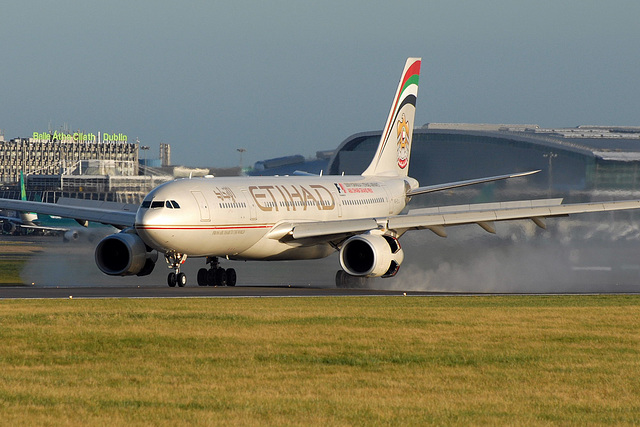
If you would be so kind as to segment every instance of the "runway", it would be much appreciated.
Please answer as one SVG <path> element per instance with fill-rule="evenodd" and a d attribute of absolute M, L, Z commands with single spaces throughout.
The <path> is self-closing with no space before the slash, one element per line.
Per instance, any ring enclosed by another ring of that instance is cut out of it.
<path fill-rule="evenodd" d="M 111 286 L 57 287 L 16 286 L 0 288 L 0 299 L 54 299 L 83 298 L 90 299 L 113 298 L 227 298 L 299 297 L 382 296 L 413 296 L 444 295 L 443 293 L 425 292 L 412 292 L 366 289 L 349 289 L 327 288 L 292 286 L 247 286 L 225 287 L 197 287 L 171 288 L 164 286 L 115 287 Z"/>
<path fill-rule="evenodd" d="M 550 295 L 592 295 L 613 294 L 640 295 L 640 292 L 633 292 L 625 291 L 621 292 L 545 293 L 483 293 L 461 292 L 409 291 L 369 289 L 350 289 L 328 288 L 297 286 L 247 286 L 225 287 L 198 287 L 170 288 L 166 286 L 93 286 L 49 287 L 27 286 L 0 287 L 0 300 L 23 299 L 113 299 L 126 298 L 130 299 L 173 298 L 250 298 L 325 297 L 383 297 L 395 296 L 399 297 L 410 296 L 418 297 L 455 296 L 498 296 L 537 295 L 541 296 Z"/>
<path fill-rule="evenodd" d="M 419 232 L 407 235 L 403 243 L 406 255 L 401 272 L 394 278 L 373 280 L 371 289 L 339 289 L 335 287 L 335 275 L 340 263 L 336 254 L 321 260 L 259 262 L 223 261 L 226 268 L 234 267 L 239 275 L 238 287 L 200 287 L 195 284 L 198 269 L 204 266 L 203 259 L 189 259 L 182 268 L 189 278 L 186 288 L 169 288 L 166 284 L 167 268 L 161 260 L 150 276 L 113 277 L 104 275 L 97 269 L 93 256 L 95 242 L 81 241 L 65 244 L 58 238 L 0 236 L 0 259 L 23 259 L 24 263 L 16 282 L 25 286 L 0 286 L 0 299 L 75 298 L 163 298 L 262 297 L 411 296 L 612 294 L 640 294 L 640 263 L 636 260 L 637 244 L 635 240 L 624 242 L 582 241 L 576 248 L 558 243 L 556 239 L 532 238 L 526 241 L 505 242 L 493 236 L 470 239 L 463 235 L 451 240 L 443 239 L 423 242 Z"/>

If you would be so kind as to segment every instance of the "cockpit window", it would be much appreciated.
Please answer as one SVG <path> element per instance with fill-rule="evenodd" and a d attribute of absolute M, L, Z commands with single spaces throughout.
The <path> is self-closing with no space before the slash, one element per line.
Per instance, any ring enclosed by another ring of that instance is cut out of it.
<path fill-rule="evenodd" d="M 154 208 L 160 208 L 165 207 L 171 209 L 180 209 L 179 204 L 174 200 L 168 200 L 164 201 L 156 200 L 144 200 L 141 205 L 141 208 L 145 209 Z"/>
<path fill-rule="evenodd" d="M 164 205 L 166 208 L 173 209 L 179 209 L 180 207 L 178 203 L 174 200 L 167 200 Z"/>

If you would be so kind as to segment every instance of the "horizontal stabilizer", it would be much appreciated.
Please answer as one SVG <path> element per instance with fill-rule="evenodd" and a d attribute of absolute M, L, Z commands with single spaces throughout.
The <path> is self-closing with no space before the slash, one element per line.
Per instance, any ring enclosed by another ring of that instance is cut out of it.
<path fill-rule="evenodd" d="M 439 184 L 428 186 L 420 187 L 411 190 L 407 192 L 407 196 L 412 196 L 457 188 L 473 185 L 491 182 L 513 178 L 522 177 L 534 174 L 540 172 L 540 170 L 526 172 L 502 175 L 454 182 Z"/>

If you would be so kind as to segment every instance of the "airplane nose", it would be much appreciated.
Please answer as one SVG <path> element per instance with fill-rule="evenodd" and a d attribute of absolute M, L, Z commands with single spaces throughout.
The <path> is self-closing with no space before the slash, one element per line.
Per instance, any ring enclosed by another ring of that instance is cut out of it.
<path fill-rule="evenodd" d="M 163 230 L 159 221 L 159 216 L 156 211 L 158 209 L 148 209 L 140 207 L 136 215 L 135 228 L 137 233 L 147 245 L 156 248 L 162 247 L 166 240 Z"/>
<path fill-rule="evenodd" d="M 145 225 L 147 223 L 147 219 L 146 214 L 148 211 L 148 209 L 141 207 L 139 207 L 136 213 L 135 221 L 136 227 Z"/>

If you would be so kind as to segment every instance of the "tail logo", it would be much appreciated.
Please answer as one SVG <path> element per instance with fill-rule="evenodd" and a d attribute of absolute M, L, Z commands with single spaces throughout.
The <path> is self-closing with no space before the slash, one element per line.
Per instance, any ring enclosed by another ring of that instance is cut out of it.
<path fill-rule="evenodd" d="M 408 159 L 410 150 L 409 129 L 409 122 L 405 120 L 405 116 L 406 115 L 402 114 L 402 119 L 398 121 L 397 130 L 397 157 L 398 165 L 401 169 L 405 169 L 408 164 Z"/>

